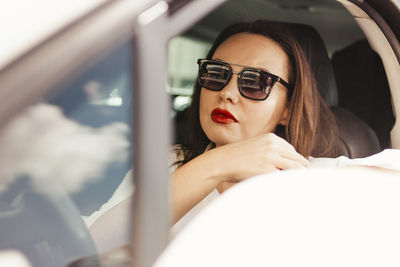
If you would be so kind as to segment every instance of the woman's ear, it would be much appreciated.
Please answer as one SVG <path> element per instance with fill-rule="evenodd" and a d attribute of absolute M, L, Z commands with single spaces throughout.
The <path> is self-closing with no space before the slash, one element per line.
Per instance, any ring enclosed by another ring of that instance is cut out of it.
<path fill-rule="evenodd" d="M 287 101 L 286 106 L 283 112 L 282 113 L 281 120 L 280 118 L 279 124 L 284 125 L 282 126 L 287 126 L 289 113 L 289 101 L 288 103 Z"/>

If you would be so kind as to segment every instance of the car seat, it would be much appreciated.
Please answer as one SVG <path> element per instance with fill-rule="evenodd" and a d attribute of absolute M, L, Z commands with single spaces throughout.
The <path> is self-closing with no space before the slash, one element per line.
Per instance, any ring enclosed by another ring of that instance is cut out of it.
<path fill-rule="evenodd" d="M 391 97 L 388 83 L 381 59 L 371 48 L 367 40 L 363 39 L 355 42 L 333 53 L 331 60 L 334 73 L 337 81 L 339 105 L 349 110 L 368 124 L 376 133 L 382 148 L 390 148 L 390 133 L 395 121 L 392 108 Z"/>
<path fill-rule="evenodd" d="M 354 158 L 365 157 L 381 151 L 381 148 L 375 132 L 363 121 L 347 109 L 339 105 L 338 98 L 338 92 L 335 78 L 332 66 L 325 46 L 322 39 L 317 31 L 311 26 L 303 24 L 285 23 L 297 40 L 301 46 L 314 72 L 318 88 L 320 93 L 330 107 L 336 118 L 339 129 L 342 150 L 342 154 L 350 158 Z"/>

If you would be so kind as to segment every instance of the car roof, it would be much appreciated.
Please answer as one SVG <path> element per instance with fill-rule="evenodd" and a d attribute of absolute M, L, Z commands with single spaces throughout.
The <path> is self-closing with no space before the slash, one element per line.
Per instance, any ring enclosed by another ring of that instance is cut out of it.
<path fill-rule="evenodd" d="M 0 52 L 0 68 L 3 67 L 21 54 L 25 52 L 58 31 L 66 25 L 74 21 L 108 0 L 88 0 L 82 1 L 78 0 L 64 1 L 40 0 L 35 1 L 25 0 L 14 0 L 8 1 L 0 9 L 0 32 L 3 37 Z"/>
<path fill-rule="evenodd" d="M 26 52 L 59 31 L 67 25 L 72 23 L 81 17 L 111 0 L 87 0 L 83 1 L 79 0 L 60 1 L 54 0 L 15 0 L 2 3 L 0 10 L 0 34 L 2 37 L 2 43 L 0 53 L 0 70 L 14 60 L 20 55 Z"/>

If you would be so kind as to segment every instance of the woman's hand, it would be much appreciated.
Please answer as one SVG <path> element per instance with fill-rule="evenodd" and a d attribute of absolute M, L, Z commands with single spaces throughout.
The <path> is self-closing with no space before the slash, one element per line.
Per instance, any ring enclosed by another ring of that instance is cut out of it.
<path fill-rule="evenodd" d="M 205 154 L 210 153 L 215 162 L 220 165 L 222 178 L 224 182 L 238 182 L 253 176 L 278 170 L 307 167 L 310 163 L 301 154 L 297 153 L 293 146 L 283 139 L 272 133 L 268 133 L 238 142 L 219 147 L 205 153 Z"/>

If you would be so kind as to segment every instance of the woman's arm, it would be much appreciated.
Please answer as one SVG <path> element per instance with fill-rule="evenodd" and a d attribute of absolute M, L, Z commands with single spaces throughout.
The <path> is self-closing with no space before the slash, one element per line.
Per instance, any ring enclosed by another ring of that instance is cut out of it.
<path fill-rule="evenodd" d="M 293 147 L 283 139 L 271 133 L 215 148 L 202 154 L 179 168 L 172 174 L 173 214 L 173 222 L 176 222 L 192 208 L 211 192 L 216 188 L 225 183 L 236 183 L 256 175 L 273 171 L 308 166 L 308 162 L 304 157 L 297 153 Z"/>
<path fill-rule="evenodd" d="M 172 189 L 173 221 L 175 223 L 192 208 L 198 203 L 226 179 L 224 176 L 223 172 L 217 164 L 218 160 L 215 152 L 212 150 L 202 154 L 179 168 L 172 174 Z"/>

